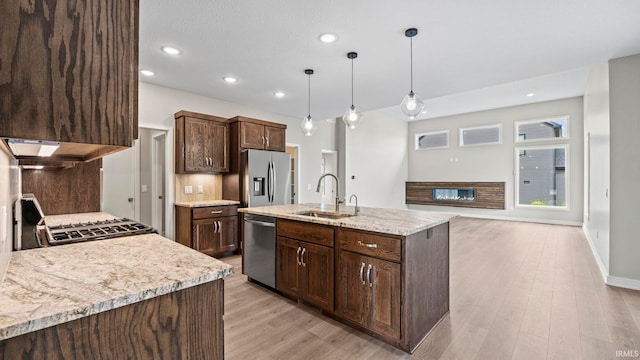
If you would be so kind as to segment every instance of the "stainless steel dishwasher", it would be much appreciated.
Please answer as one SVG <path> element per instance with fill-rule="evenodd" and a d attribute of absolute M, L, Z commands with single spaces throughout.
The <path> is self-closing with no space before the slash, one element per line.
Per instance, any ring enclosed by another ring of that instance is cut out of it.
<path fill-rule="evenodd" d="M 251 214 L 244 214 L 244 274 L 254 280 L 273 288 L 277 287 L 275 275 L 276 267 L 276 241 L 275 218 L 271 217 Z"/>

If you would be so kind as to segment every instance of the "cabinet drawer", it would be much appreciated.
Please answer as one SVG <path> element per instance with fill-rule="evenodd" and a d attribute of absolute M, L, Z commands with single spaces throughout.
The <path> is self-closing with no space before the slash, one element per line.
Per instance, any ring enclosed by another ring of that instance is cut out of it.
<path fill-rule="evenodd" d="M 376 235 L 352 230 L 338 229 L 336 235 L 338 248 L 382 259 L 398 262 L 401 260 L 401 241 L 400 239 Z"/>
<path fill-rule="evenodd" d="M 334 245 L 334 231 L 332 227 L 315 224 L 279 219 L 277 219 L 277 235 L 326 246 L 333 247 Z"/>
<path fill-rule="evenodd" d="M 193 219 L 202 219 L 207 218 L 229 216 L 233 216 L 237 215 L 237 206 L 214 206 L 212 207 L 207 207 L 193 208 Z"/>

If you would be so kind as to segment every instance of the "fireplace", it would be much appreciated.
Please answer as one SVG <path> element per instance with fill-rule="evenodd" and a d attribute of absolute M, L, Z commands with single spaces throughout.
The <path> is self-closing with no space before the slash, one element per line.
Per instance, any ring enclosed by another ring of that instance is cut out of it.
<path fill-rule="evenodd" d="M 444 202 L 453 202 L 472 203 L 476 202 L 476 188 L 434 188 L 432 191 L 432 197 L 433 201 Z"/>
<path fill-rule="evenodd" d="M 405 197 L 406 195 L 406 204 L 446 206 L 491 209 L 505 209 L 505 182 L 429 182 L 414 181 L 410 182 L 406 182 Z"/>

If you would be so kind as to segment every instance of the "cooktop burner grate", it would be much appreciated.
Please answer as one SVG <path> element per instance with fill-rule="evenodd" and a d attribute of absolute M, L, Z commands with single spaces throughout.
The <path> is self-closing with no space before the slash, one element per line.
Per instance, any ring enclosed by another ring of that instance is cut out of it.
<path fill-rule="evenodd" d="M 157 231 L 151 227 L 126 218 L 92 222 L 51 226 L 46 227 L 49 245 L 59 245 L 86 241 L 107 239 L 112 238 L 153 233 L 157 233 Z"/>

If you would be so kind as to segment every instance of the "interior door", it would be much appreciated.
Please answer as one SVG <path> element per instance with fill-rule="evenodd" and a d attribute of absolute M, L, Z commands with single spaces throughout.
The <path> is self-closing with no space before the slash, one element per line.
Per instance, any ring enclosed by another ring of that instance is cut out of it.
<path fill-rule="evenodd" d="M 123 217 L 137 220 L 135 212 L 135 197 L 136 159 L 138 158 L 139 146 L 138 141 L 136 141 L 134 147 L 105 156 L 102 160 L 102 195 L 101 210 L 118 217 Z"/>

